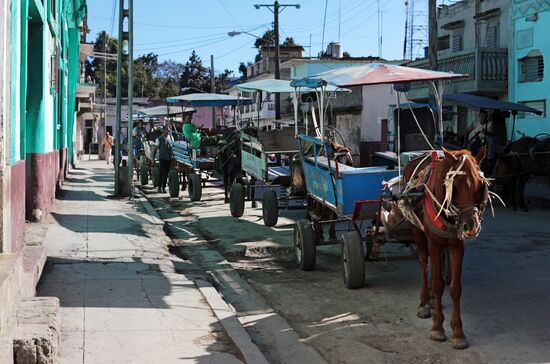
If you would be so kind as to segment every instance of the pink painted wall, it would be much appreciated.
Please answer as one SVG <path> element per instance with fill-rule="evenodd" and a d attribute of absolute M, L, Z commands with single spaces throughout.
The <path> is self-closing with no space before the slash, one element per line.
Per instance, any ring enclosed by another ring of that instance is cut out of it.
<path fill-rule="evenodd" d="M 202 124 L 206 128 L 213 128 L 212 121 L 212 107 L 197 107 L 196 111 L 193 115 L 193 122 L 195 125 L 200 127 Z M 233 112 L 230 107 L 224 107 L 223 110 L 223 118 L 229 121 L 231 121 L 233 117 Z M 222 115 L 222 111 L 220 107 L 216 107 L 216 118 L 219 119 Z"/>

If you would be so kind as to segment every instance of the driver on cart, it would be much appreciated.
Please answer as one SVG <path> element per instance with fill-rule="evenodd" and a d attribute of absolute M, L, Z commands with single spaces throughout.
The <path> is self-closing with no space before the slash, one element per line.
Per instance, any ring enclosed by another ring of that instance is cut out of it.
<path fill-rule="evenodd" d="M 190 143 L 193 148 L 200 148 L 206 146 L 210 146 L 217 145 L 219 139 L 215 136 L 202 135 L 201 130 L 192 122 L 192 118 L 190 115 L 189 118 L 183 122 L 183 133 L 188 142 Z"/>
<path fill-rule="evenodd" d="M 138 120 L 137 125 L 133 128 L 132 133 L 133 142 L 132 143 L 133 147 L 133 151 L 134 157 L 138 155 L 139 151 L 143 149 L 143 139 L 146 135 L 146 129 L 145 129 L 143 120 Z"/>

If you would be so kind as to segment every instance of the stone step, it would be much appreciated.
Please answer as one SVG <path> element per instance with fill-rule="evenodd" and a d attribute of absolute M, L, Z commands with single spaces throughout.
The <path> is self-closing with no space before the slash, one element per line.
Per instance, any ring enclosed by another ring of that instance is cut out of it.
<path fill-rule="evenodd" d="M 14 364 L 53 364 L 58 362 L 58 355 L 60 336 L 60 305 L 58 297 L 32 297 L 21 300 L 17 307 L 16 316 L 16 326 L 14 332 L 13 346 L 14 360 Z"/>

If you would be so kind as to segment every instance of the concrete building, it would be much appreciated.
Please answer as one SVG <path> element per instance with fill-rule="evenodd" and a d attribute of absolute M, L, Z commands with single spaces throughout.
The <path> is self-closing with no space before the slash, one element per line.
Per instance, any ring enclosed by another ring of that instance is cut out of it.
<path fill-rule="evenodd" d="M 445 83 L 444 88 L 444 93 L 469 93 L 503 100 L 507 100 L 508 76 L 508 55 L 507 50 L 510 36 L 509 23 L 509 2 L 504 0 L 464 0 L 448 5 L 439 5 L 437 17 L 438 31 L 438 71 L 449 71 L 470 75 L 465 78 Z M 462 134 L 470 122 L 477 117 L 477 111 L 454 106 L 455 116 L 444 124 L 446 129 L 449 125 L 456 132 Z M 412 100 L 426 102 L 428 93 L 426 85 L 412 83 L 409 96 Z M 412 67 L 429 69 L 428 59 L 424 58 L 407 64 Z"/>
<path fill-rule="evenodd" d="M 510 26 L 511 40 L 509 55 L 509 90 L 508 95 L 510 101 L 526 104 L 543 112 L 541 116 L 520 113 L 517 117 L 515 131 L 512 137 L 516 139 L 522 135 L 534 136 L 541 133 L 550 133 L 550 121 L 547 110 L 547 104 L 550 97 L 550 77 L 545 69 L 545 64 L 550 58 L 550 39 L 547 35 L 550 25 L 550 2 L 544 1 L 527 0 L 523 1 L 516 0 L 511 2 Z M 508 133 L 512 134 L 512 127 L 509 120 Z"/>
<path fill-rule="evenodd" d="M 86 11 L 85 0 L 20 0 L 0 1 L 0 47 L 1 88 L 0 117 L 0 193 L 2 200 L 0 211 L 0 362 L 9 363 L 13 361 L 13 334 L 15 315 L 18 304 L 22 298 L 34 295 L 35 287 L 43 265 L 45 254 L 42 248 L 25 246 L 25 220 L 41 220 L 50 212 L 57 188 L 64 178 L 66 170 L 72 159 L 75 98 L 78 79 L 79 35 L 79 26 Z"/>

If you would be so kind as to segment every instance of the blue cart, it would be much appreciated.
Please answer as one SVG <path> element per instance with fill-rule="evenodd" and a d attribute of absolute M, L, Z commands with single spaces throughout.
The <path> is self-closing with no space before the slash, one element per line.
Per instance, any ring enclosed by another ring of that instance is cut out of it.
<path fill-rule="evenodd" d="M 342 244 L 342 260 L 344 272 L 344 282 L 348 288 L 358 288 L 364 286 L 365 268 L 365 259 L 372 244 L 363 233 L 363 222 L 377 220 L 384 197 L 384 182 L 397 177 L 398 171 L 393 167 L 375 167 L 355 168 L 338 162 L 328 140 L 304 135 L 299 135 L 303 171 L 309 199 L 309 218 L 297 222 L 294 232 L 294 245 L 297 263 L 302 270 L 313 270 L 316 259 L 316 247 L 321 245 Z M 325 240 L 323 236 L 323 225 L 329 225 L 333 230 L 336 223 L 347 223 L 347 231 L 338 239 L 332 236 Z M 364 248 L 364 241 L 366 245 L 367 253 Z"/>

